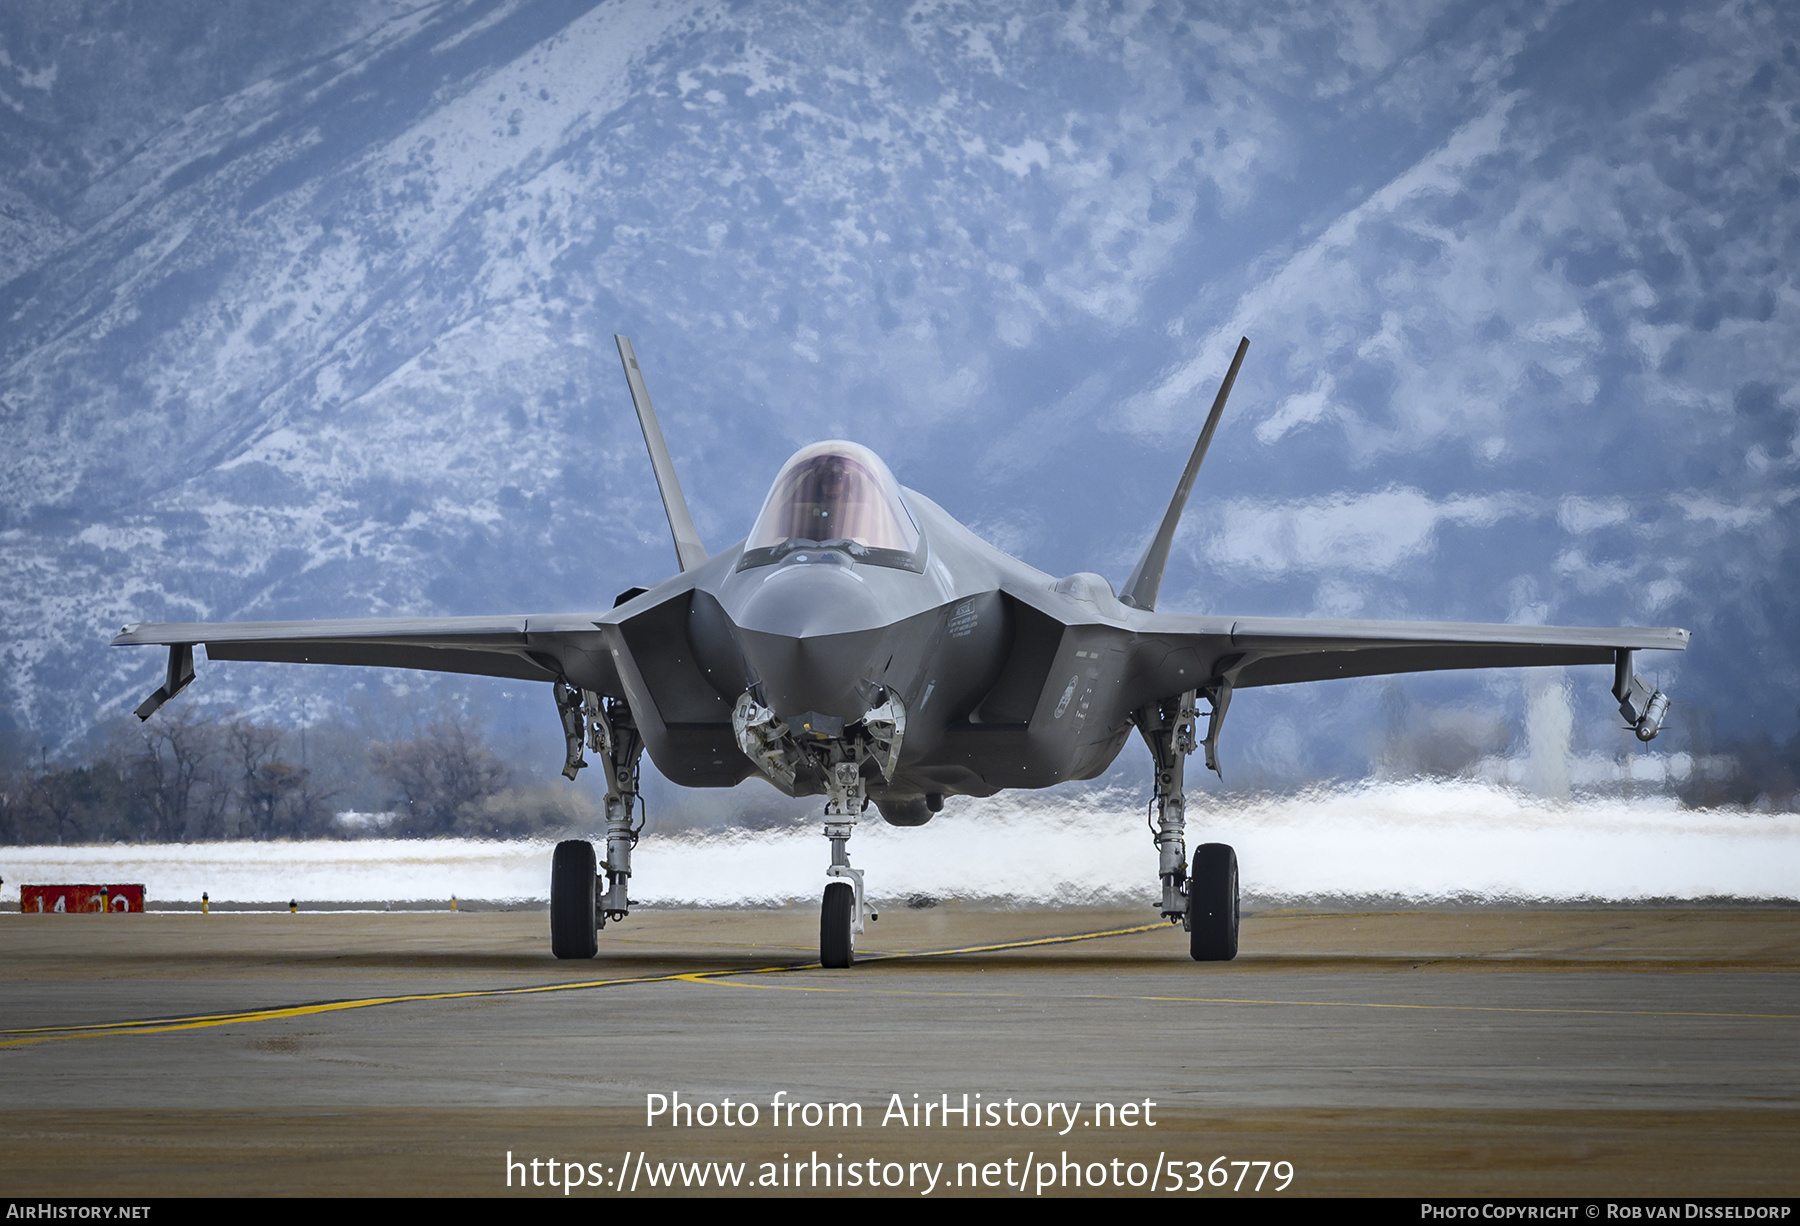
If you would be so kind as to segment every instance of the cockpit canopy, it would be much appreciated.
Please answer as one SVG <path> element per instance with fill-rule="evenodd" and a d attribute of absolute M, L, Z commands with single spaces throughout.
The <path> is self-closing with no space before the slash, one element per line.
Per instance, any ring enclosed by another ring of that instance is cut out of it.
<path fill-rule="evenodd" d="M 780 471 L 745 545 L 745 563 L 766 561 L 802 543 L 847 547 L 854 556 L 894 565 L 896 555 L 910 559 L 918 550 L 920 533 L 901 496 L 898 484 L 882 460 L 868 449 L 852 442 L 834 440 L 814 444 L 795 454 Z"/>

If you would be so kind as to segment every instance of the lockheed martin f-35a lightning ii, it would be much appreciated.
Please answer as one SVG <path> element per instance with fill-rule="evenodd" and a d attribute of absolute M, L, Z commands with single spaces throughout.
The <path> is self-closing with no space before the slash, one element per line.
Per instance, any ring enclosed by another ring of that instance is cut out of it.
<path fill-rule="evenodd" d="M 1152 816 L 1164 915 L 1187 931 L 1194 960 L 1231 960 L 1238 950 L 1238 867 L 1232 847 L 1214 842 L 1186 853 L 1185 761 L 1196 748 L 1215 772 L 1220 736 L 1234 692 L 1245 688 L 1428 670 L 1610 664 L 1620 712 L 1640 741 L 1657 735 L 1669 700 L 1632 671 L 1635 650 L 1684 650 L 1686 630 L 1201 616 L 1156 612 L 1156 600 L 1176 528 L 1249 343 L 1242 340 L 1160 524 L 1120 591 L 1096 573 L 1051 577 L 995 549 L 922 494 L 901 487 L 874 452 L 848 441 L 808 445 L 783 465 L 746 540 L 713 555 L 700 542 L 629 340 L 615 339 L 672 531 L 680 572 L 657 586 L 626 590 L 610 610 L 593 614 L 129 625 L 113 644 L 168 646 L 167 681 L 136 710 L 144 720 L 193 680 L 193 646 L 203 643 L 209 659 L 379 666 L 497 676 L 549 684 L 565 731 L 568 778 L 597 756 L 606 778 L 604 862 L 588 841 L 563 841 L 553 853 L 550 942 L 556 958 L 594 957 L 603 925 L 627 917 L 642 753 L 677 785 L 727 788 L 757 774 L 791 796 L 825 795 L 823 832 L 830 845 L 821 906 L 820 959 L 826 967 L 848 967 L 871 906 L 848 845 L 869 804 L 894 826 L 925 824 L 950 795 L 978 797 L 1093 778 L 1109 767 L 1135 730 L 1154 758 Z"/>

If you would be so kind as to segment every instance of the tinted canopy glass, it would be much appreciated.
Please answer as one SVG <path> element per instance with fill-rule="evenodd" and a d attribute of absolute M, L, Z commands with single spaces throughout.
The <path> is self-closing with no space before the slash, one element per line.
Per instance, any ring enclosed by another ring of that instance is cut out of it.
<path fill-rule="evenodd" d="M 915 552 L 920 533 L 900 496 L 898 484 L 884 463 L 869 449 L 846 441 L 828 441 L 805 448 L 790 459 L 778 475 L 747 542 L 746 551 L 773 548 L 791 540 L 818 542 L 846 541 L 872 549 Z"/>

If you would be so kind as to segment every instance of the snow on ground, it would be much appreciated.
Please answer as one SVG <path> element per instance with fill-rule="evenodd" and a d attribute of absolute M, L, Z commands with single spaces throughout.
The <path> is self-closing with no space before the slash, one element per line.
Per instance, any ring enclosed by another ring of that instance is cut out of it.
<path fill-rule="evenodd" d="M 1237 847 L 1244 894 L 1265 903 L 1337 896 L 1438 900 L 1800 899 L 1800 814 L 1685 809 L 1665 798 L 1543 801 L 1490 784 L 1411 781 L 1311 791 L 1227 807 L 1200 798 L 1190 812 L 1190 843 L 1219 840 Z M 436 840 L 0 848 L 1 900 L 17 904 L 20 882 L 145 883 L 150 899 L 263 903 L 480 899 L 545 900 L 551 841 Z M 888 828 L 871 813 L 852 841 L 852 857 L 877 901 L 913 895 L 1037 905 L 1148 903 L 1155 895 L 1155 857 L 1141 811 L 1126 794 L 1096 794 L 955 801 L 930 825 L 913 829 Z M 645 835 L 634 857 L 633 899 L 651 904 L 730 905 L 812 900 L 822 888 L 828 847 L 815 825 L 777 830 Z"/>

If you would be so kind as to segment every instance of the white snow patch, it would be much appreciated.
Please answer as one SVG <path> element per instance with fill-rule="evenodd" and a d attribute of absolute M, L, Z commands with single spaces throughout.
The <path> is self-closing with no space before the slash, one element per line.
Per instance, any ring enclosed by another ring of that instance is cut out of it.
<path fill-rule="evenodd" d="M 1320 790 L 1247 802 L 1191 801 L 1190 844 L 1220 840 L 1237 848 L 1244 894 L 1264 901 L 1336 896 L 1383 896 L 1416 901 L 1477 897 L 1493 900 L 1800 899 L 1800 814 L 1684 809 L 1668 798 L 1541 801 L 1490 783 L 1407 781 Z M 338 842 L 0 848 L 6 900 L 17 903 L 19 882 L 143 882 L 151 900 L 198 900 L 204 890 L 217 902 L 285 903 L 290 898 L 326 902 L 546 898 L 552 845 L 549 841 L 371 840 Z M 1031 904 L 1148 903 L 1155 892 L 1154 851 L 1137 802 L 1123 793 L 956 801 L 932 824 L 911 830 L 865 822 L 854 837 L 853 855 L 878 900 L 912 895 Z M 825 847 L 813 824 L 779 831 L 647 835 L 634 857 L 633 895 L 648 903 L 717 906 L 813 900 L 822 888 Z"/>
<path fill-rule="evenodd" d="M 97 523 L 88 526 L 77 535 L 77 540 L 102 549 L 124 552 L 139 550 L 156 551 L 164 547 L 167 535 L 161 528 L 147 525 L 122 526 L 114 523 Z"/>

